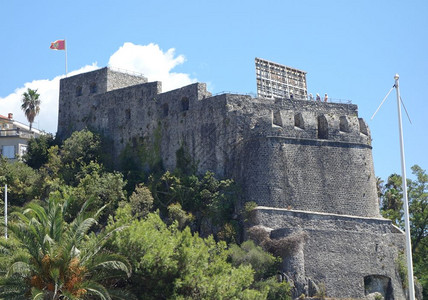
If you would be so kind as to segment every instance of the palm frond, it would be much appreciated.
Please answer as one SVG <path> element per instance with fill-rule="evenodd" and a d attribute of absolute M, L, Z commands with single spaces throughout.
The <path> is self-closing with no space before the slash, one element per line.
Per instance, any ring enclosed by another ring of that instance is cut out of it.
<path fill-rule="evenodd" d="M 51 244 L 55 244 L 55 242 L 49 234 L 45 234 L 43 239 L 43 243 L 42 243 L 43 245 L 48 244 L 53 245 Z"/>
<path fill-rule="evenodd" d="M 121 271 L 125 273 L 129 278 L 131 275 L 131 269 L 128 264 L 125 263 L 117 260 L 110 260 L 112 261 L 107 261 L 101 262 L 93 266 L 93 271 L 97 272 L 97 269 L 106 270 L 111 272 L 112 271 Z"/>
<path fill-rule="evenodd" d="M 42 291 L 38 289 L 34 288 L 31 290 L 31 294 L 32 300 L 42 300 L 44 299 L 44 295 L 43 291 Z"/>
<path fill-rule="evenodd" d="M 13 213 L 12 211 L 10 215 L 11 219 L 11 220 L 16 219 L 20 220 L 25 223 L 29 223 L 29 219 L 23 212 L 15 211 Z"/>
<path fill-rule="evenodd" d="M 119 290 L 108 289 L 108 291 L 112 299 L 119 300 L 137 300 L 138 298 L 130 292 L 126 290 L 121 289 Z"/>
<path fill-rule="evenodd" d="M 89 206 L 94 200 L 94 198 L 90 198 L 84 202 L 78 214 L 78 216 L 81 215 L 83 215 L 86 210 Z"/>
<path fill-rule="evenodd" d="M 21 300 L 26 299 L 28 298 L 24 296 L 29 290 L 26 284 L 25 283 L 25 279 L 21 276 L 16 274 L 10 277 L 1 277 L 0 280 L 0 299 L 11 299 Z"/>
<path fill-rule="evenodd" d="M 86 281 L 84 285 L 82 285 L 82 288 L 86 289 L 90 295 L 95 295 L 99 297 L 100 297 L 101 300 L 111 300 L 111 297 L 107 289 L 102 285 L 98 283 L 90 281 Z"/>
<path fill-rule="evenodd" d="M 83 254 L 80 260 L 85 261 L 90 257 L 98 253 L 103 247 L 108 240 L 112 237 L 115 232 L 118 232 L 129 226 L 121 226 L 119 227 L 118 227 L 113 230 L 99 234 L 96 238 L 95 242 L 92 243 L 86 250 L 87 250 L 84 255 Z"/>
<path fill-rule="evenodd" d="M 82 220 L 74 220 L 65 234 L 64 240 L 62 244 L 65 252 L 71 254 L 72 250 L 83 241 L 87 233 L 92 226 L 97 223 L 95 219 L 91 218 L 89 218 Z"/>
<path fill-rule="evenodd" d="M 24 276 L 29 274 L 31 270 L 30 265 L 29 267 L 28 263 L 21 261 L 16 261 L 18 262 L 14 262 L 9 268 L 6 275 L 9 277 L 13 275 L 14 274 L 24 275 Z"/>

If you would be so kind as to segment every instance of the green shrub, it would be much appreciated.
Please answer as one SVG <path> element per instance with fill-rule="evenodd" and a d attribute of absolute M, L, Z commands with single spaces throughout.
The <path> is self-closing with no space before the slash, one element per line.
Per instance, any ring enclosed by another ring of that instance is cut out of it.
<path fill-rule="evenodd" d="M 403 288 L 406 289 L 408 285 L 407 281 L 408 273 L 406 261 L 406 257 L 404 253 L 405 252 L 400 252 L 398 255 L 397 259 L 395 261 L 397 270 L 400 277 Z"/>
<path fill-rule="evenodd" d="M 133 215 L 137 218 L 145 217 L 152 209 L 153 207 L 153 202 L 154 200 L 152 195 L 150 191 L 147 187 L 142 184 L 138 184 L 135 189 L 131 196 L 129 198 L 129 202 L 131 206 L 131 211 Z"/>

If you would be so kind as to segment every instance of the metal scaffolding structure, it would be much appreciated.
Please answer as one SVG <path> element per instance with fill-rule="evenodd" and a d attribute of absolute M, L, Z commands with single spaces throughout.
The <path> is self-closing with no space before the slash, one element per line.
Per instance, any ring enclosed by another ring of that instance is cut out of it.
<path fill-rule="evenodd" d="M 256 57 L 255 59 L 257 86 L 257 91 L 258 97 L 265 98 L 282 98 L 307 99 L 307 92 L 306 73 L 307 72 L 262 59 Z"/>

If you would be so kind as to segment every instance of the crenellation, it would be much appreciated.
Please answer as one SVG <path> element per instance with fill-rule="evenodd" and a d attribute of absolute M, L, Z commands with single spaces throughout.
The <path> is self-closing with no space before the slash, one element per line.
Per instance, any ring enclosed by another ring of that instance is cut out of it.
<path fill-rule="evenodd" d="M 283 269 L 296 283 L 296 293 L 307 293 L 307 286 L 316 282 L 325 284 L 331 297 L 365 297 L 364 278 L 376 273 L 392 279 L 395 299 L 403 299 L 393 262 L 402 244 L 402 233 L 393 228 L 391 224 L 380 216 L 373 162 L 370 132 L 366 122 L 358 116 L 358 108 L 355 104 L 332 103 L 302 100 L 253 98 L 247 95 L 231 94 L 212 95 L 203 83 L 196 83 L 163 93 L 161 82 L 147 82 L 146 78 L 104 68 L 95 71 L 62 79 L 60 85 L 58 137 L 65 140 L 74 130 L 86 128 L 93 129 L 111 138 L 111 153 L 116 159 L 127 145 L 136 146 L 141 140 L 150 145 L 159 143 L 158 154 L 167 170 L 176 168 L 176 153 L 181 147 L 190 154 L 197 166 L 197 172 L 213 171 L 217 176 L 233 178 L 242 189 L 241 203 L 252 201 L 260 206 L 255 210 L 256 217 L 248 225 L 271 227 L 273 239 L 291 236 L 297 227 L 309 238 L 297 248 L 296 256 L 285 256 Z M 383 270 L 373 254 L 374 243 L 390 261 Z M 81 93 L 75 92 L 81 86 Z"/>

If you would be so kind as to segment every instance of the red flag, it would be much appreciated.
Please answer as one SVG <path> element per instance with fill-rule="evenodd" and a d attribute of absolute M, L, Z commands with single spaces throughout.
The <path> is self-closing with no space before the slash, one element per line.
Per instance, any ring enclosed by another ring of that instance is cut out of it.
<path fill-rule="evenodd" d="M 57 50 L 65 50 L 65 40 L 56 40 L 55 42 L 51 43 L 50 49 Z"/>

